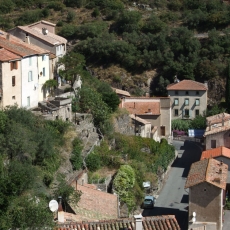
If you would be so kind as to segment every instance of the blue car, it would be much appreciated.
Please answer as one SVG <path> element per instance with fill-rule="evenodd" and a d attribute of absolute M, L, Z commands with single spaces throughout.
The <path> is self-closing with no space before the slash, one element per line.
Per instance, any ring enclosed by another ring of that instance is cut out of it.
<path fill-rule="evenodd" d="M 154 208 L 155 202 L 155 197 L 151 196 L 145 196 L 144 203 L 143 201 L 142 207 L 143 209 L 148 208 Z"/>

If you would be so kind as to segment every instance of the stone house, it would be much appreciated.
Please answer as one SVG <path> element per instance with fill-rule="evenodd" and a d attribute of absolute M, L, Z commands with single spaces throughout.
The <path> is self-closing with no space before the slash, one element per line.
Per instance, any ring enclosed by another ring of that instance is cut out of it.
<path fill-rule="evenodd" d="M 206 159 L 213 158 L 228 165 L 228 170 L 230 170 L 230 149 L 226 148 L 227 147 L 220 146 L 220 147 L 212 149 L 207 150 L 202 152 L 201 159 L 201 160 Z M 230 178 L 228 175 L 227 184 L 230 184 Z"/>
<path fill-rule="evenodd" d="M 125 108 L 136 122 L 135 125 L 135 134 L 138 135 L 142 135 L 142 134 L 146 137 L 154 138 L 167 137 L 171 136 L 171 112 L 170 97 L 123 97 L 121 100 L 120 108 Z M 149 127 L 149 122 L 151 125 L 151 130 Z"/>
<path fill-rule="evenodd" d="M 62 224 L 60 223 L 59 222 L 57 230 L 65 230 L 67 229 L 72 230 L 76 229 L 80 230 L 84 230 L 88 229 L 97 230 L 109 229 L 118 230 L 124 229 L 125 230 L 180 230 L 180 228 L 174 215 L 156 216 L 146 217 L 142 217 L 141 213 L 140 215 L 134 215 L 134 217 L 133 218 L 129 218 L 117 219 L 114 218 L 110 220 L 92 221 L 81 221 L 69 223 Z"/>
<path fill-rule="evenodd" d="M 189 189 L 189 195 L 188 226 L 188 230 L 196 229 L 217 230 L 221 230 L 223 225 L 224 218 L 223 214 L 223 210 L 225 198 L 225 194 L 226 184 L 228 172 L 228 165 L 211 158 L 212 159 L 206 159 L 196 162 L 192 164 L 185 185 L 185 189 Z"/>
<path fill-rule="evenodd" d="M 215 148 L 222 146 L 229 148 L 230 148 L 230 114 L 224 113 L 220 113 L 222 114 L 219 114 L 212 116 L 206 118 L 206 129 L 204 134 L 205 142 L 205 149 L 207 150 Z"/>
<path fill-rule="evenodd" d="M 55 26 L 57 25 L 52 23 L 42 20 L 26 26 L 18 26 L 8 31 L 11 34 L 17 37 L 26 43 L 35 45 L 51 52 L 49 63 L 50 67 L 50 69 L 49 67 L 50 72 L 49 74 L 52 79 L 56 76 L 57 73 L 59 68 L 64 68 L 62 67 L 57 65 L 57 63 L 60 57 L 63 57 L 66 53 L 66 48 L 67 40 L 64 38 L 60 36 L 55 34 Z"/>
<path fill-rule="evenodd" d="M 207 106 L 207 89 L 208 91 L 207 85 L 202 83 L 190 80 L 185 80 L 179 81 L 176 77 L 174 83 L 171 84 L 167 86 L 168 96 L 170 97 L 171 101 L 172 115 L 172 119 L 192 119 L 199 115 L 202 115 L 205 110 L 206 112 Z"/>
<path fill-rule="evenodd" d="M 16 55 L 14 61 L 13 59 L 6 62 L 1 62 L 2 69 L 1 82 L 2 100 L 1 106 L 3 107 L 14 104 L 14 102 L 23 107 L 30 108 L 37 107 L 38 101 L 44 99 L 46 93 L 42 87 L 44 82 L 49 79 L 49 62 L 48 58 L 44 58 L 49 56 L 49 51 L 43 49 L 32 44 L 26 44 L 17 38 L 11 35 L 1 31 L 0 38 L 0 47 L 5 50 Z"/>

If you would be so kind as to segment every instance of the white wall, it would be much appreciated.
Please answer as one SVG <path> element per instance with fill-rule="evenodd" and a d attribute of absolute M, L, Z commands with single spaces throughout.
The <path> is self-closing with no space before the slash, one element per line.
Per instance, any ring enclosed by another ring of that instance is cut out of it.
<path fill-rule="evenodd" d="M 27 57 L 23 58 L 21 64 L 23 65 L 21 66 L 22 72 L 22 103 L 22 107 L 30 108 L 37 107 L 38 105 L 39 91 L 38 93 L 39 88 L 38 75 L 38 59 L 37 55 L 33 55 L 35 56 Z M 29 71 L 32 71 L 32 75 L 33 77 L 32 81 L 28 81 L 28 79 Z M 28 96 L 30 100 L 30 105 L 28 105 Z M 30 57 L 31 59 L 31 66 L 29 63 Z"/>
<path fill-rule="evenodd" d="M 46 81 L 50 79 L 50 74 L 49 55 L 41 55 L 43 56 L 38 56 L 38 65 L 39 81 L 38 94 L 38 99 L 39 101 L 43 101 L 46 98 L 47 94 L 47 90 L 45 90 L 43 89 L 43 85 Z M 44 76 L 43 69 L 44 67 L 45 69 L 45 74 Z"/>

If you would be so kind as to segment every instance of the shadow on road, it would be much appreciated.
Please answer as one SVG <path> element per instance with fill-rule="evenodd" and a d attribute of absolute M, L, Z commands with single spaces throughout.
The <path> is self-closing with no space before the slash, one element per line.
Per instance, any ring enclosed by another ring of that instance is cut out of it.
<path fill-rule="evenodd" d="M 202 151 L 202 145 L 199 143 L 194 142 L 190 141 L 185 141 L 184 144 L 180 149 L 184 151 L 182 155 L 176 159 L 172 165 L 172 167 L 183 168 L 184 168 L 184 170 L 182 176 L 183 177 L 187 177 L 188 174 L 190 169 L 191 164 L 195 162 L 200 160 L 201 155 Z"/>
<path fill-rule="evenodd" d="M 181 229 L 182 230 L 187 230 L 188 223 L 188 219 L 187 210 L 183 211 L 176 209 L 171 208 L 155 207 L 154 209 L 148 210 L 143 210 L 142 215 L 143 216 L 151 216 L 168 215 L 175 215 L 176 218 L 179 225 Z"/>

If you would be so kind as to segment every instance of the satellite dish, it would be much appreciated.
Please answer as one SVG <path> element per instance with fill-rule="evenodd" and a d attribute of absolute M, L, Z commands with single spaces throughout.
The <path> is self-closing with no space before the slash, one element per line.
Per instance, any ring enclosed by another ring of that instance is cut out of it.
<path fill-rule="evenodd" d="M 53 212 L 57 211 L 58 209 L 58 202 L 55 200 L 51 200 L 49 203 L 49 209 Z"/>

